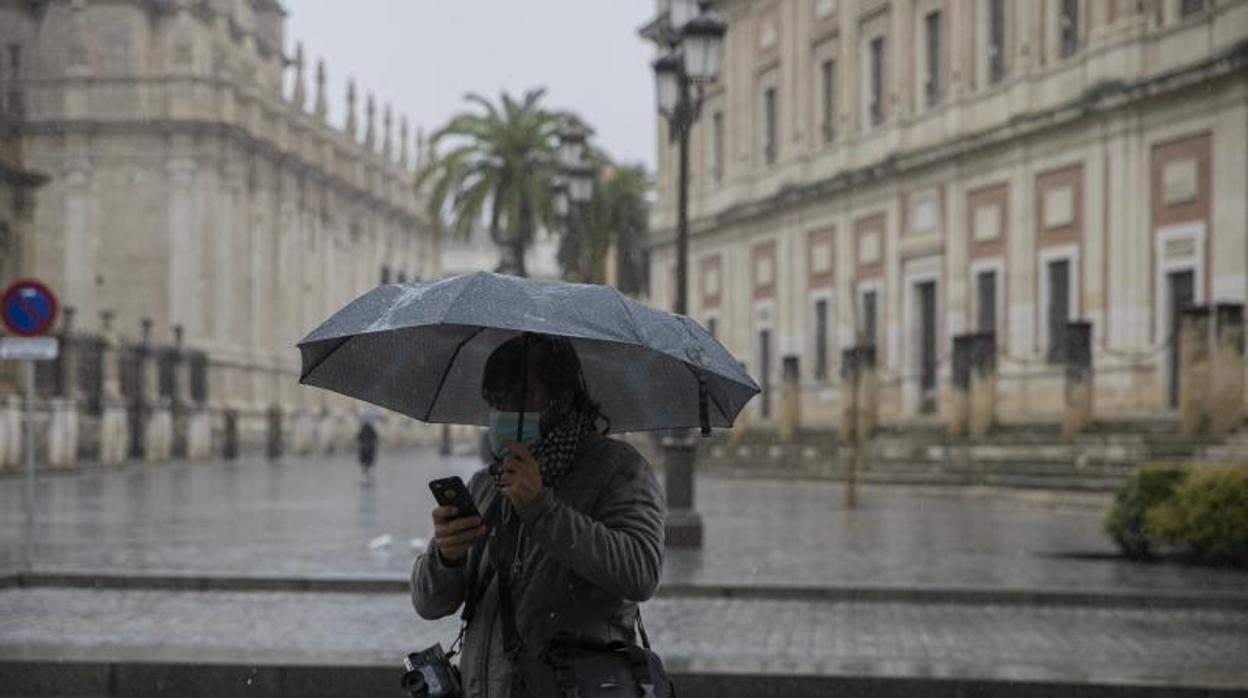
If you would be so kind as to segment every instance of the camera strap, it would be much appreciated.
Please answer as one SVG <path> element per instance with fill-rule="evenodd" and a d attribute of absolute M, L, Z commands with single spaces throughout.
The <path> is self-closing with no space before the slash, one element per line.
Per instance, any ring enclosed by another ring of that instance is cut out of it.
<path fill-rule="evenodd" d="M 488 541 L 493 539 L 494 531 L 498 530 L 498 520 L 502 502 L 502 498 L 498 497 L 491 504 L 485 512 L 484 519 L 490 531 L 490 535 L 478 540 L 474 545 L 467 572 L 469 583 L 463 611 L 461 615 L 462 625 L 466 628 L 488 588 L 494 573 L 494 567 L 491 561 L 485 564 L 484 573 L 477 575 L 482 564 Z M 461 627 L 461 636 L 463 631 Z"/>

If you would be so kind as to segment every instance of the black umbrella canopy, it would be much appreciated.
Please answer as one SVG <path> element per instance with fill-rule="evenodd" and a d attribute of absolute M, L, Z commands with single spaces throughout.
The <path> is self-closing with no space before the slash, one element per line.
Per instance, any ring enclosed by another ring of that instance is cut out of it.
<path fill-rule="evenodd" d="M 735 359 L 707 331 L 689 318 L 644 306 L 610 287 L 537 280 L 479 272 L 427 284 L 388 284 L 372 290 L 344 307 L 299 343 L 303 365 L 300 382 L 373 403 L 426 422 L 486 425 L 489 408 L 480 393 L 484 362 L 500 344 L 527 331 L 569 338 L 576 350 L 591 399 L 600 403 L 614 433 L 701 426 L 701 396 L 705 390 L 706 424 L 728 428 L 742 408 L 760 389 Z"/>

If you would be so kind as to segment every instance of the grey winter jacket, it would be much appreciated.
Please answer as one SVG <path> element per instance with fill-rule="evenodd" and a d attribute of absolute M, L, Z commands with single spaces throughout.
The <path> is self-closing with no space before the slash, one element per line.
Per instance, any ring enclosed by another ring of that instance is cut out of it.
<path fill-rule="evenodd" d="M 637 604 L 651 597 L 659 584 L 664 550 L 664 504 L 659 484 L 648 462 L 632 447 L 620 441 L 595 435 L 581 443 L 570 470 L 555 487 L 517 513 L 522 522 L 520 575 L 510 583 L 524 653 L 534 655 L 556 631 L 564 630 L 604 640 L 633 641 Z M 508 698 L 512 668 L 504 652 L 496 574 L 482 596 L 466 632 L 460 662 L 467 698 Z M 448 566 L 433 549 L 416 559 L 411 578 L 412 603 L 420 617 L 431 620 L 457 613 L 465 601 L 474 576 L 481 577 L 489 559 L 488 546 L 477 546 L 459 566 Z M 500 493 L 484 468 L 473 476 L 468 486 L 480 511 L 485 513 Z"/>

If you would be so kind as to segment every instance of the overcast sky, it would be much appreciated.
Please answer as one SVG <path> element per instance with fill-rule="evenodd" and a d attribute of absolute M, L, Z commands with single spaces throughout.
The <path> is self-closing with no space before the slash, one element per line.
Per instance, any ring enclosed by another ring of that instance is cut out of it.
<path fill-rule="evenodd" d="M 395 109 L 396 148 L 398 115 L 406 114 L 414 126 L 423 126 L 428 134 L 464 107 L 463 95 L 476 91 L 495 99 L 503 88 L 518 96 L 536 85 L 547 87 L 546 106 L 578 112 L 596 129 L 596 141 L 619 162 L 642 162 L 652 169 L 655 156 L 653 79 L 649 67 L 652 51 L 635 31 L 655 12 L 652 0 L 284 0 L 289 13 L 287 35 L 292 54 L 295 41 L 303 42 L 308 59 L 309 105 L 312 98 L 315 59 L 325 57 L 327 64 L 331 117 L 334 124 L 343 124 L 346 80 L 354 76 L 360 93 L 361 134 L 364 96 L 371 91 L 378 97 L 378 122 L 383 103 L 390 101 Z"/>

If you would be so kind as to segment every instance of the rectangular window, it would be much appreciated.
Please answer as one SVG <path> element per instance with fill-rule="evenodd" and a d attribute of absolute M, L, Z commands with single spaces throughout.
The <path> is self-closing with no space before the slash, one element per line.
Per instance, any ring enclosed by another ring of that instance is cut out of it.
<path fill-rule="evenodd" d="M 1203 11 L 1207 8 L 1207 0 L 1182 0 L 1180 7 L 1180 17 L 1185 18 Z"/>
<path fill-rule="evenodd" d="M 706 324 L 706 328 L 709 334 L 714 338 L 718 338 L 717 332 L 718 326 L 717 318 L 712 317 L 708 319 Z"/>
<path fill-rule="evenodd" d="M 724 115 L 722 111 L 716 111 L 712 117 L 711 169 L 712 175 L 715 181 L 719 181 L 723 178 L 724 166 Z"/>
<path fill-rule="evenodd" d="M 405 272 L 399 272 L 397 275 L 397 282 L 401 284 L 407 282 L 407 277 Z"/>
<path fill-rule="evenodd" d="M 877 291 L 868 291 L 862 294 L 862 339 L 866 344 L 874 346 L 877 342 Z"/>
<path fill-rule="evenodd" d="M 1179 404 L 1180 377 L 1178 336 L 1182 311 L 1194 304 L 1195 296 L 1194 271 L 1186 270 L 1167 274 L 1169 297 L 1169 358 L 1169 405 L 1176 408 Z"/>
<path fill-rule="evenodd" d="M 384 285 L 385 284 L 389 284 L 391 280 L 391 270 L 389 266 L 384 265 L 381 267 L 380 278 L 380 283 Z"/>
<path fill-rule="evenodd" d="M 980 333 L 995 333 L 996 329 L 996 271 L 984 271 L 979 273 L 976 278 L 977 328 Z"/>
<path fill-rule="evenodd" d="M 828 300 L 820 299 L 815 301 L 815 338 L 814 377 L 818 380 L 826 380 L 828 376 L 828 364 L 827 360 L 828 350 Z"/>
<path fill-rule="evenodd" d="M 987 54 L 988 84 L 994 84 L 1001 81 L 1005 74 L 1005 28 L 1003 0 L 987 0 L 988 36 Z"/>
<path fill-rule="evenodd" d="M 941 14 L 938 10 L 927 14 L 924 19 L 926 50 L 927 74 L 925 84 L 925 91 L 926 103 L 928 107 L 934 107 L 940 103 L 942 90 L 942 78 L 940 70 L 941 40 Z"/>
<path fill-rule="evenodd" d="M 822 91 L 821 110 L 821 126 L 824 143 L 829 143 L 835 138 L 835 113 L 836 109 L 835 92 L 836 88 L 835 71 L 835 61 L 829 60 L 823 62 L 821 66 L 821 87 Z"/>
<path fill-rule="evenodd" d="M 884 119 L 883 92 L 883 83 L 884 37 L 876 37 L 869 42 L 869 83 L 870 87 L 869 106 L 870 121 L 873 126 L 877 126 L 883 123 Z"/>
<path fill-rule="evenodd" d="M 924 414 L 935 413 L 937 406 L 938 363 L 937 358 L 937 304 L 936 281 L 919 282 L 916 287 L 919 309 L 919 350 L 920 396 L 919 411 Z"/>
<path fill-rule="evenodd" d="M 765 89 L 763 107 L 763 155 L 765 164 L 772 164 L 776 161 L 777 153 L 777 110 L 776 87 Z"/>
<path fill-rule="evenodd" d="M 1048 360 L 1052 363 L 1062 363 L 1065 359 L 1065 334 L 1066 324 L 1070 318 L 1070 295 L 1069 291 L 1070 271 L 1070 264 L 1068 260 L 1056 260 L 1048 263 L 1047 273 L 1048 279 Z"/>
<path fill-rule="evenodd" d="M 1079 0 L 1061 0 L 1059 19 L 1060 39 L 1061 39 L 1060 56 L 1064 58 L 1071 56 L 1079 49 Z"/>

